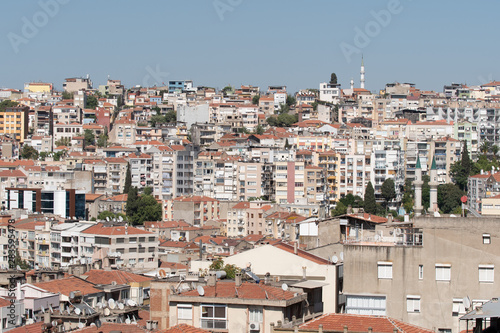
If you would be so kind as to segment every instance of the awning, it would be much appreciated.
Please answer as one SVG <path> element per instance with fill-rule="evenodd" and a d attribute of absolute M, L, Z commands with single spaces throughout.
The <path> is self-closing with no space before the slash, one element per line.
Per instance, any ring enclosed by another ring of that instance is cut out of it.
<path fill-rule="evenodd" d="M 308 280 L 304 281 L 298 282 L 290 285 L 293 287 L 297 287 L 299 288 L 312 289 L 322 287 L 328 285 L 328 283 L 312 280 Z"/>

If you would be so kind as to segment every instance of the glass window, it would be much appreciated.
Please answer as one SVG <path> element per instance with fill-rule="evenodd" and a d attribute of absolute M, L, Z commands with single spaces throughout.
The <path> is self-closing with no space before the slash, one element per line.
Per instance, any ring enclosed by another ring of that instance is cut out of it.
<path fill-rule="evenodd" d="M 392 279 L 392 262 L 378 262 L 378 278 L 381 279 Z"/>
<path fill-rule="evenodd" d="M 445 264 L 436 264 L 435 268 L 436 270 L 436 281 L 450 281 L 451 277 L 451 265 Z"/>
<path fill-rule="evenodd" d="M 226 305 L 214 304 L 201 304 L 201 328 L 210 329 L 226 329 L 227 327 Z"/>
<path fill-rule="evenodd" d="M 178 319 L 191 320 L 192 320 L 192 305 L 190 304 L 179 304 L 178 303 L 177 308 Z"/>
<path fill-rule="evenodd" d="M 494 282 L 494 265 L 479 265 L 479 282 Z"/>
<path fill-rule="evenodd" d="M 420 312 L 420 296 L 408 295 L 407 298 L 407 312 L 411 313 L 416 312 Z"/>

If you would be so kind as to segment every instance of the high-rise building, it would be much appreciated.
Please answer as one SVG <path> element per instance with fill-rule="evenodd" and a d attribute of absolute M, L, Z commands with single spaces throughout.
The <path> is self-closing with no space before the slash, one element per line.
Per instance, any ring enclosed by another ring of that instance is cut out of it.
<path fill-rule="evenodd" d="M 28 134 L 29 116 L 29 107 L 7 107 L 5 110 L 0 112 L 0 134 L 8 135 L 12 138 L 21 143 L 26 139 Z"/>

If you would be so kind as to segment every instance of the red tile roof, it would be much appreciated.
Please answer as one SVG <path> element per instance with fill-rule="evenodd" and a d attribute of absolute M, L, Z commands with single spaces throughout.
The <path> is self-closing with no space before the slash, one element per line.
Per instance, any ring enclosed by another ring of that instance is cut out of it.
<path fill-rule="evenodd" d="M 294 292 L 290 291 L 284 291 L 280 288 L 267 285 L 247 282 L 243 282 L 240 287 L 236 287 L 235 282 L 227 281 L 217 281 L 216 286 L 207 286 L 203 288 L 205 292 L 204 297 L 225 298 L 251 299 L 270 300 L 289 300 L 295 297 Z M 182 296 L 199 296 L 198 292 L 196 289 L 179 294 Z"/>
<path fill-rule="evenodd" d="M 11 304 L 10 300 L 6 299 L 2 297 L 0 297 L 0 308 L 3 307 L 9 306 Z"/>
<path fill-rule="evenodd" d="M 384 316 L 374 316 L 347 314 L 326 314 L 300 325 L 300 329 L 318 330 L 320 324 L 323 325 L 323 331 L 335 331 L 342 332 L 345 326 L 347 326 L 349 332 L 368 332 L 368 328 L 371 327 L 373 332 L 382 333 L 392 333 L 396 327 L 397 332 L 410 333 L 429 333 L 434 331 L 413 325 L 394 319 Z"/>
<path fill-rule="evenodd" d="M 378 216 L 367 213 L 360 213 L 356 214 L 347 214 L 345 215 L 354 218 L 372 222 L 375 223 L 384 223 L 388 221 L 388 219 L 383 217 Z"/>
<path fill-rule="evenodd" d="M 18 170 L 0 170 L 0 177 L 18 177 L 27 178 L 27 177 L 22 171 Z"/>
<path fill-rule="evenodd" d="M 192 226 L 186 222 L 181 220 L 182 221 L 145 221 L 144 223 L 144 227 L 147 228 L 170 228 L 187 227 Z"/>
<path fill-rule="evenodd" d="M 103 223 L 99 223 L 92 226 L 82 231 L 82 233 L 88 234 L 105 235 L 113 236 L 120 235 L 125 235 L 127 230 L 128 235 L 145 234 L 154 235 L 154 233 L 140 229 L 134 227 L 116 226 L 105 227 Z"/>
<path fill-rule="evenodd" d="M 186 324 L 181 324 L 174 326 L 166 330 L 161 332 L 162 333 L 205 333 L 209 332 L 209 331 L 191 326 Z"/>
<path fill-rule="evenodd" d="M 84 280 L 91 282 L 95 284 L 110 284 L 114 281 L 118 284 L 128 284 L 134 282 L 142 282 L 151 281 L 152 278 L 136 274 L 129 272 L 118 270 L 113 270 L 109 271 L 103 270 L 91 270 L 82 275 L 88 277 Z"/>
<path fill-rule="evenodd" d="M 162 268 L 179 269 L 187 269 L 187 265 L 179 263 L 169 262 L 162 262 L 160 266 Z"/>
<path fill-rule="evenodd" d="M 310 253 L 300 249 L 297 249 L 297 255 L 302 258 L 307 259 L 318 264 L 329 265 L 331 265 L 331 262 L 326 259 L 322 258 Z M 294 246 L 282 242 L 278 242 L 278 243 L 272 245 L 275 246 L 275 247 L 293 254 L 294 252 Z"/>
<path fill-rule="evenodd" d="M 119 323 L 103 322 L 100 328 L 95 327 L 97 326 L 87 326 L 81 329 L 78 329 L 73 332 L 104 333 L 118 332 L 125 333 L 142 333 L 151 332 L 138 325 Z"/>
<path fill-rule="evenodd" d="M 41 322 L 33 323 L 35 324 L 26 325 L 9 330 L 9 332 L 14 333 L 39 333 L 44 331 L 42 329 L 43 321 L 39 321 Z"/>
<path fill-rule="evenodd" d="M 68 297 L 71 291 L 80 291 L 84 295 L 93 294 L 98 293 L 103 291 L 95 288 L 93 283 L 85 281 L 77 277 L 71 276 L 71 277 L 44 282 L 36 283 L 32 285 L 39 288 L 44 290 L 49 291 L 56 294 L 60 293 Z"/>

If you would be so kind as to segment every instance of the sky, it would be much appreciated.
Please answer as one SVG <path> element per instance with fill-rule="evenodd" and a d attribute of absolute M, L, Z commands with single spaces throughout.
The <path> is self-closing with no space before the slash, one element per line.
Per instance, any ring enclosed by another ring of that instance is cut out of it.
<path fill-rule="evenodd" d="M 496 36 L 499 1 L 487 0 L 476 3 L 459 0 L 422 1 L 402 0 L 356 0 L 348 1 L 326 0 L 187 0 L 181 1 L 159 0 L 132 1 L 126 0 L 48 0 L 26 1 L 4 0 L 2 4 L 2 18 L 0 22 L 0 88 L 23 89 L 24 82 L 52 82 L 56 89 L 61 89 L 65 78 L 90 75 L 95 87 L 106 82 L 107 78 L 122 80 L 124 86 L 161 84 L 170 80 L 193 80 L 194 85 L 221 88 L 227 85 L 237 86 L 250 84 L 266 90 L 269 85 L 286 85 L 289 93 L 308 88 L 319 88 L 319 83 L 329 81 L 331 72 L 335 72 L 343 88 L 349 88 L 351 77 L 359 88 L 361 55 L 365 65 L 366 89 L 376 92 L 391 82 L 412 82 L 420 89 L 442 91 L 444 85 L 454 82 L 478 85 L 500 78 L 500 71 L 497 63 L 500 45 Z"/>

